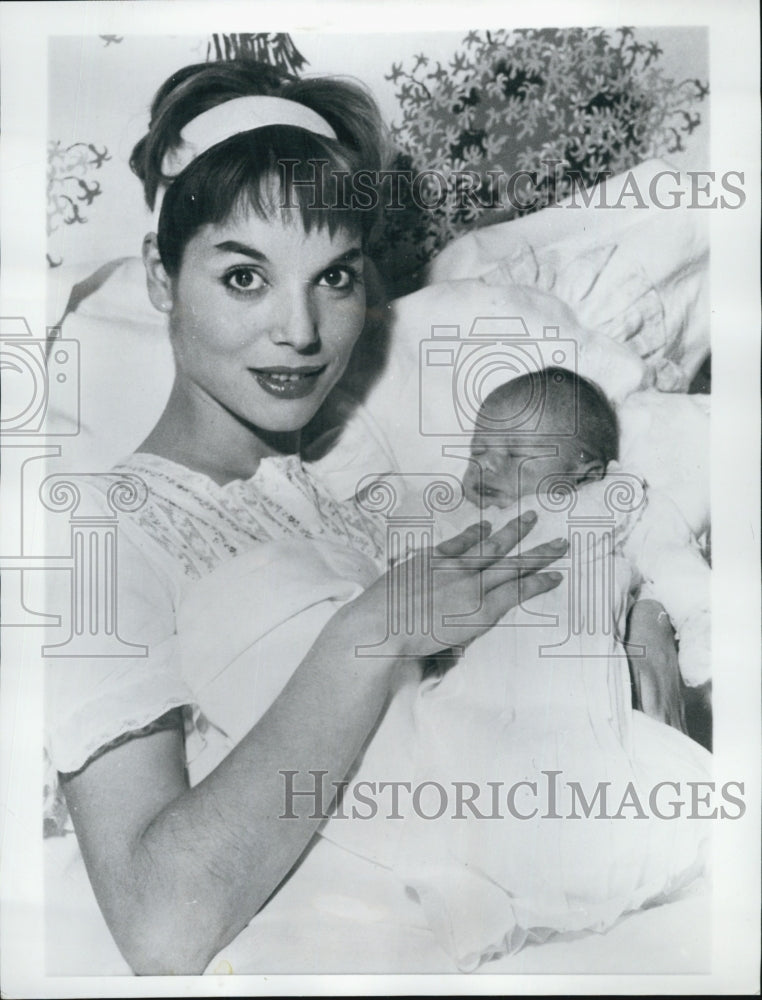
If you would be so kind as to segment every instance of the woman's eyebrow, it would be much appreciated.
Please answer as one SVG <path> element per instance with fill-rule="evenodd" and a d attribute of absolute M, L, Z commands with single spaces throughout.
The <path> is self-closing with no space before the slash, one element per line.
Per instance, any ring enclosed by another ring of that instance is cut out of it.
<path fill-rule="evenodd" d="M 364 255 L 362 249 L 359 247 L 353 247 L 340 254 L 331 262 L 332 264 L 343 263 L 353 263 L 362 259 Z"/>
<path fill-rule="evenodd" d="M 214 245 L 215 249 L 225 252 L 240 254 L 260 262 L 267 261 L 267 256 L 257 249 L 235 240 L 226 240 Z M 328 267 L 341 263 L 353 263 L 363 258 L 364 254 L 361 247 L 354 247 L 338 255 L 329 262 Z"/>
<path fill-rule="evenodd" d="M 226 252 L 235 253 L 247 256 L 256 261 L 267 261 L 266 255 L 260 251 L 234 240 L 227 240 L 214 245 L 216 249 Z"/>

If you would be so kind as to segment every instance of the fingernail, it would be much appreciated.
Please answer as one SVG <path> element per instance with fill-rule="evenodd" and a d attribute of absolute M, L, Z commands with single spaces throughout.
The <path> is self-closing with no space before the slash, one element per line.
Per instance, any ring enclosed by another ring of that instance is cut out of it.
<path fill-rule="evenodd" d="M 548 572 L 547 575 L 548 579 L 555 583 L 559 583 L 563 579 L 563 575 L 558 572 Z"/>
<path fill-rule="evenodd" d="M 536 512 L 532 509 L 521 514 L 520 519 L 523 523 L 528 523 L 532 522 L 536 520 L 537 516 Z"/>
<path fill-rule="evenodd" d="M 559 537 L 555 539 L 548 543 L 550 547 L 554 549 L 559 550 L 566 548 L 568 543 L 566 539 Z"/>
<path fill-rule="evenodd" d="M 490 521 L 485 520 L 480 521 L 478 526 L 482 532 L 490 532 L 492 529 L 492 525 Z"/>

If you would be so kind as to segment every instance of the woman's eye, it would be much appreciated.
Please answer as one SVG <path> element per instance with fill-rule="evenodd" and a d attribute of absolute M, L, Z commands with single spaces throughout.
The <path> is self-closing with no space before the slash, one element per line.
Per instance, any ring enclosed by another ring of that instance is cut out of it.
<path fill-rule="evenodd" d="M 323 273 L 319 283 L 333 289 L 342 290 L 347 290 L 353 287 L 358 280 L 359 275 L 350 268 L 337 266 L 330 268 Z"/>
<path fill-rule="evenodd" d="M 261 275 L 254 269 L 247 267 L 242 267 L 231 271 L 226 275 L 225 282 L 228 287 L 235 291 L 245 292 L 258 290 L 264 286 L 265 282 Z"/>

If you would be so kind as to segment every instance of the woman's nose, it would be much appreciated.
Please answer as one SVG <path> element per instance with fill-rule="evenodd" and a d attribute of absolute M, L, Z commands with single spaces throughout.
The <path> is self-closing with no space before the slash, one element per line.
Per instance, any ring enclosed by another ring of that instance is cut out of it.
<path fill-rule="evenodd" d="M 284 289 L 273 303 L 274 308 L 271 320 L 270 337 L 274 344 L 288 344 L 300 353 L 319 347 L 319 326 L 316 312 L 309 294 L 303 290 Z"/>

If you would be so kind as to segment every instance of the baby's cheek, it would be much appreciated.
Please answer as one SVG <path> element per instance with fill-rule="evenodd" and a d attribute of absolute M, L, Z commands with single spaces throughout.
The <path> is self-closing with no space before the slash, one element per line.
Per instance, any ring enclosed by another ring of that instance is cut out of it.
<path fill-rule="evenodd" d="M 464 476 L 462 480 L 462 486 L 465 497 L 469 499 L 474 492 L 475 494 L 477 487 L 477 474 L 469 470 Z"/>
<path fill-rule="evenodd" d="M 465 471 L 462 482 L 464 487 L 473 487 L 478 482 L 480 474 L 480 469 L 479 465 L 475 459 L 470 459 L 468 466 Z"/>

